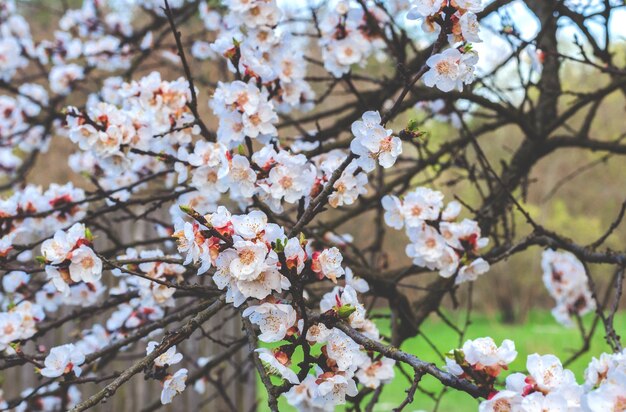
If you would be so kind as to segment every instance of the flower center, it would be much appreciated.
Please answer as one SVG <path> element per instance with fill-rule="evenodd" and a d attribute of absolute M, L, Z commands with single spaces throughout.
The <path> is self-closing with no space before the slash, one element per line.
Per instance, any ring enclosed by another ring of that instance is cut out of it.
<path fill-rule="evenodd" d="M 257 126 L 261 123 L 261 119 L 259 115 L 258 114 L 254 114 L 254 115 L 249 116 L 249 119 L 251 123 L 255 126 Z"/>
<path fill-rule="evenodd" d="M 85 270 L 93 268 L 94 264 L 94 261 L 92 257 L 90 256 L 88 257 L 86 257 L 82 260 L 81 265 Z"/>
<path fill-rule="evenodd" d="M 242 251 L 239 253 L 239 257 L 240 261 L 244 264 L 247 265 L 251 264 L 254 260 L 255 259 L 255 255 L 253 251 L 248 249 Z"/>
<path fill-rule="evenodd" d="M 380 143 L 380 151 L 383 152 L 390 152 L 392 149 L 391 137 L 390 137 L 383 139 Z"/>
<path fill-rule="evenodd" d="M 436 65 L 436 69 L 439 74 L 446 75 L 450 75 L 453 71 L 453 66 L 450 61 L 444 60 L 439 62 Z"/>
<path fill-rule="evenodd" d="M 246 93 L 240 93 L 237 98 L 236 101 L 237 105 L 241 108 L 249 101 L 249 99 Z"/>
<path fill-rule="evenodd" d="M 286 189 L 288 189 L 292 187 L 293 185 L 293 179 L 289 176 L 283 176 L 280 180 L 279 182 L 282 187 Z"/>
<path fill-rule="evenodd" d="M 506 399 L 499 399 L 494 403 L 493 407 L 493 411 L 496 412 L 508 412 L 512 409 L 511 408 L 510 402 Z"/>
<path fill-rule="evenodd" d="M 208 171 L 206 178 L 207 182 L 212 183 L 213 183 L 217 182 L 218 178 L 217 177 L 217 173 L 214 171 L 210 171 L 209 173 Z"/>

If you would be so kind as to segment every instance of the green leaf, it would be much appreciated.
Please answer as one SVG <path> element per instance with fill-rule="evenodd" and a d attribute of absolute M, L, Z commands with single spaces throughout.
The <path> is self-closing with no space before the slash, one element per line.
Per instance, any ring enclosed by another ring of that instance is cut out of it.
<path fill-rule="evenodd" d="M 276 239 L 275 245 L 274 248 L 275 252 L 280 253 L 284 251 L 284 249 L 285 245 L 281 239 Z"/>
<path fill-rule="evenodd" d="M 189 206 L 183 205 L 179 205 L 180 210 L 189 215 L 193 215 L 194 213 L 193 209 Z"/>
<path fill-rule="evenodd" d="M 237 148 L 238 154 L 244 156 L 245 156 L 246 152 L 245 146 L 242 144 L 240 144 Z"/>
<path fill-rule="evenodd" d="M 463 351 L 459 349 L 455 349 L 454 352 L 454 358 L 457 364 L 461 365 L 465 363 L 465 359 Z"/>
<path fill-rule="evenodd" d="M 353 306 L 348 304 L 349 305 L 343 305 L 337 309 L 337 312 L 340 318 L 345 319 L 347 319 L 352 313 L 356 311 L 356 307 Z"/>

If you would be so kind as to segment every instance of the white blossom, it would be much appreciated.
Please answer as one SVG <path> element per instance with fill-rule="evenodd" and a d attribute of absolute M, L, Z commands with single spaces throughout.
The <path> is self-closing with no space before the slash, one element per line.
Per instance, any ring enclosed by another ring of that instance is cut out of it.
<path fill-rule="evenodd" d="M 176 345 L 169 347 L 165 352 L 161 354 L 154 360 L 154 364 L 159 367 L 170 366 L 181 362 L 183 358 L 182 354 L 176 352 Z M 159 343 L 155 341 L 148 342 L 146 349 L 146 355 L 152 353 Z"/>
<path fill-rule="evenodd" d="M 269 349 L 265 348 L 259 348 L 254 351 L 257 352 L 259 359 L 265 363 L 269 368 L 271 373 L 276 373 L 284 379 L 293 384 L 298 384 L 299 382 L 296 373 L 292 370 L 286 365 L 276 358 L 273 353 Z"/>
<path fill-rule="evenodd" d="M 418 19 L 422 17 L 426 17 L 434 15 L 440 11 L 444 4 L 444 0 L 412 0 L 412 6 L 407 17 L 410 19 Z"/>
<path fill-rule="evenodd" d="M 381 118 L 379 112 L 369 111 L 363 114 L 362 119 L 354 122 L 351 129 L 355 137 L 351 143 L 351 151 L 358 156 L 356 164 L 362 168 L 367 172 L 373 171 L 377 163 L 383 167 L 388 168 L 394 165 L 397 158 L 402 152 L 402 141 L 397 137 L 392 135 L 392 131 L 385 129 L 381 124 Z"/>
<path fill-rule="evenodd" d="M 335 283 L 337 278 L 342 276 L 345 272 L 341 265 L 343 260 L 343 258 L 340 252 L 336 247 L 332 247 L 321 252 L 313 256 L 314 261 L 313 264 L 313 270 L 322 276 L 330 279 Z"/>
<path fill-rule="evenodd" d="M 263 304 L 249 307 L 244 310 L 243 315 L 248 317 L 252 323 L 259 325 L 261 333 L 258 337 L 262 342 L 277 342 L 285 338 L 288 329 L 295 325 L 296 321 L 296 313 L 292 306 L 284 304 L 263 303 Z"/>
<path fill-rule="evenodd" d="M 359 382 L 366 387 L 374 389 L 385 383 L 389 383 L 394 377 L 394 369 L 395 361 L 385 357 L 383 357 L 379 360 L 373 361 L 367 357 L 364 363 L 360 365 L 355 375 Z"/>
<path fill-rule="evenodd" d="M 187 369 L 183 369 L 178 370 L 174 375 L 171 375 L 165 379 L 162 390 L 160 398 L 162 404 L 167 404 L 171 403 L 174 397 L 184 391 L 186 387 L 187 373 L 188 373 Z"/>
<path fill-rule="evenodd" d="M 93 283 L 100 279 L 102 274 L 102 261 L 94 252 L 92 248 L 82 245 L 71 252 L 69 271 L 71 279 L 76 282 L 82 281 L 89 283 Z"/>
<path fill-rule="evenodd" d="M 424 84 L 429 87 L 436 87 L 442 91 L 449 92 L 455 89 L 462 91 L 463 85 L 471 83 L 473 80 L 474 67 L 478 59 L 477 55 L 472 52 L 461 53 L 458 49 L 451 48 L 432 56 L 425 63 L 431 68 L 423 77 Z"/>
<path fill-rule="evenodd" d="M 43 362 L 45 366 L 40 373 L 44 376 L 50 378 L 58 377 L 73 371 L 78 376 L 80 376 L 82 371 L 80 367 L 85 361 L 85 355 L 72 344 L 67 344 L 52 348 L 50 352 Z"/>

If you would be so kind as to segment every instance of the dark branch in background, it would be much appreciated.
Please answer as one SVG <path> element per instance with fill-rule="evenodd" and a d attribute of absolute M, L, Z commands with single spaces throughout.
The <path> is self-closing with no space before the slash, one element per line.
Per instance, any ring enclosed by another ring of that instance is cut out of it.
<path fill-rule="evenodd" d="M 190 68 L 185 55 L 184 47 L 181 40 L 181 33 L 177 29 L 172 11 L 169 5 L 168 0 L 164 0 L 165 8 L 163 9 L 167 16 L 170 27 L 175 39 L 179 57 L 180 57 L 181 61 L 189 87 L 191 95 L 191 101 L 188 105 L 201 129 L 201 133 L 204 138 L 208 140 L 215 140 L 202 120 L 198 111 L 198 108 L 196 92 Z"/>

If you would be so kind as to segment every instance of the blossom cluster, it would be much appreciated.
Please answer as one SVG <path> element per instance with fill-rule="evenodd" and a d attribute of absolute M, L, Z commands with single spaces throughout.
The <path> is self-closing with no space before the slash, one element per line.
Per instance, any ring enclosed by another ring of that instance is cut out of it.
<path fill-rule="evenodd" d="M 370 355 L 338 328 L 327 328 L 322 320 L 312 323 L 301 307 L 281 297 L 295 279 L 326 280 L 337 283 L 338 279 L 345 278 L 345 286 L 336 286 L 320 300 L 320 317 L 343 318 L 356 330 L 377 341 L 381 337 L 374 323 L 366 317 L 365 307 L 358 300 L 357 289 L 364 292 L 368 290 L 367 282 L 354 276 L 351 270 L 342 266 L 343 258 L 337 247 L 317 250 L 303 237 L 286 238 L 283 228 L 269 221 L 262 211 L 254 211 L 241 215 L 232 215 L 221 205 L 216 212 L 201 216 L 189 208 L 183 207 L 193 221 L 181 220 L 179 230 L 173 234 L 178 240 L 179 252 L 186 256 L 186 263 L 196 263 L 201 274 L 214 267 L 213 281 L 221 289 L 227 289 L 226 300 L 239 307 L 252 298 L 259 300 L 259 304 L 249 304 L 242 314 L 261 330 L 257 338 L 263 342 L 271 343 L 284 342 L 281 346 L 272 350 L 263 348 L 257 350 L 259 358 L 270 370 L 294 386 L 285 394 L 288 401 L 297 408 L 316 407 L 326 409 L 345 403 L 345 396 L 354 396 L 357 392 L 357 382 L 366 387 L 375 388 L 393 378 L 393 360 Z M 324 362 L 318 362 L 313 366 L 314 375 L 299 376 L 289 365 L 296 344 L 304 340 L 310 345 L 319 345 Z"/>
<path fill-rule="evenodd" d="M 243 143 L 246 136 L 253 138 L 262 138 L 266 141 L 277 133 L 274 124 L 279 120 L 269 96 L 269 91 L 265 88 L 260 90 L 252 79 L 247 84 L 239 80 L 229 83 L 219 83 L 211 102 L 211 106 L 215 114 L 220 120 L 220 126 L 218 130 L 218 138 L 220 142 L 232 147 Z"/>
<path fill-rule="evenodd" d="M 103 174 L 99 180 L 101 186 L 111 192 L 106 202 L 127 200 L 132 193 L 146 187 L 139 181 L 147 175 L 166 171 L 166 163 L 159 160 L 157 154 L 173 161 L 179 184 L 187 182 L 198 192 L 181 194 L 181 200 L 194 197 L 194 202 L 206 205 L 204 212 L 214 211 L 225 192 L 243 208 L 251 205 L 255 196 L 262 200 L 275 212 L 283 211 L 282 203 L 296 204 L 303 198 L 314 197 L 348 155 L 339 149 L 307 159 L 306 155 L 283 149 L 277 144 L 265 146 L 257 152 L 246 155 L 239 144 L 244 137 L 253 137 L 257 134 L 251 129 L 242 129 L 241 137 L 232 142 L 221 142 L 218 131 L 218 142 L 193 141 L 192 137 L 199 132 L 186 105 L 189 101 L 186 81 L 166 82 L 155 72 L 137 82 L 121 83 L 114 78 L 109 79 L 101 94 L 111 102 L 103 102 L 93 97 L 84 114 L 71 107 L 67 117 L 69 137 L 84 151 L 72 156 L 70 163 L 76 171 Z M 356 136 L 352 148 L 362 155 L 347 167 L 334 185 L 334 191 L 330 196 L 330 204 L 334 207 L 351 204 L 362 194 L 366 193 L 367 175 L 356 169 L 371 171 L 376 160 L 385 167 L 390 167 L 401 152 L 401 142 L 381 127 L 378 113 L 369 112 L 364 115 L 364 120 L 355 122 L 353 129 Z M 257 114 L 260 105 L 272 105 L 252 82 L 220 83 L 211 101 L 213 105 L 226 102 L 226 106 L 236 106 L 244 115 L 248 109 Z M 162 122 L 149 122 L 151 118 L 162 118 Z M 255 121 L 250 127 L 264 127 Z M 229 139 L 235 136 L 229 132 Z"/>
<path fill-rule="evenodd" d="M 102 261 L 96 254 L 93 249 L 91 232 L 81 223 L 76 223 L 66 231 L 60 230 L 55 233 L 53 238 L 45 240 L 41 246 L 41 250 L 45 264 L 46 273 L 56 288 L 66 297 L 70 295 L 70 286 L 77 283 L 82 282 L 89 284 L 94 284 L 100 280 L 103 268 Z"/>
<path fill-rule="evenodd" d="M 586 272 L 584 266 L 573 254 L 566 252 L 559 252 L 549 249 L 543 251 L 541 264 L 543 271 L 543 281 L 549 293 L 556 300 L 556 306 L 552 309 L 552 313 L 556 320 L 560 323 L 567 326 L 573 326 L 571 315 L 582 316 L 594 310 L 597 305 L 590 291 Z"/>
<path fill-rule="evenodd" d="M 585 383 L 578 384 L 572 371 L 564 368 L 560 360 L 555 356 L 550 354 L 544 355 L 532 354 L 527 357 L 526 366 L 527 373 L 512 373 L 506 378 L 505 389 L 497 391 L 494 387 L 496 383 L 495 378 L 513 362 L 517 355 L 514 343 L 509 340 L 504 340 L 501 346 L 497 346 L 491 337 L 485 337 L 465 342 L 461 348 L 450 352 L 446 361 L 446 369 L 455 376 L 471 381 L 477 385 L 490 391 L 488 398 L 479 405 L 479 412 L 501 412 L 572 411 L 593 412 L 622 410 L 626 399 L 626 351 L 610 354 L 603 353 L 599 358 L 593 358 L 585 371 Z"/>
<path fill-rule="evenodd" d="M 191 176 L 191 186 L 197 189 L 209 203 L 216 204 L 222 194 L 229 192 L 229 196 L 243 207 L 251 205 L 254 195 L 263 200 L 275 211 L 282 211 L 282 201 L 293 204 L 304 197 L 308 197 L 318 182 L 318 172 L 313 164 L 302 154 L 294 154 L 282 149 L 276 150 L 271 147 L 266 147 L 255 153 L 249 158 L 236 152 L 232 152 L 220 143 L 197 142 L 190 154 L 179 148 L 178 156 L 189 163 L 192 170 L 180 169 L 179 180 L 186 180 L 188 172 Z"/>
<path fill-rule="evenodd" d="M 480 0 L 413 0 L 413 5 L 406 17 L 411 20 L 419 20 L 423 21 L 422 28 L 427 32 L 440 32 L 442 25 L 450 25 L 448 40 L 451 45 L 461 43 L 466 44 L 455 48 L 451 48 L 430 57 L 426 63 L 430 68 L 423 78 L 425 85 L 431 87 L 435 86 L 446 93 L 455 89 L 462 91 L 464 85 L 473 82 L 475 66 L 478 60 L 478 56 L 467 42 L 481 42 L 479 35 L 480 29 L 476 13 L 482 11 L 483 7 Z"/>
<path fill-rule="evenodd" d="M 441 276 L 447 278 L 456 276 L 456 284 L 474 280 L 489 270 L 489 263 L 478 255 L 479 250 L 487 246 L 488 238 L 481 237 L 481 230 L 476 221 L 469 219 L 457 220 L 461 210 L 461 204 L 456 201 L 451 201 L 444 207 L 443 199 L 444 195 L 440 192 L 424 187 L 419 187 L 406 194 L 402 199 L 392 195 L 386 195 L 382 200 L 382 205 L 385 210 L 385 222 L 391 227 L 398 229 L 405 227 L 406 233 L 411 241 L 406 248 L 407 255 L 412 258 L 415 265 L 438 271 Z"/>
<path fill-rule="evenodd" d="M 479 412 L 517 411 L 521 412 L 548 411 L 572 411 L 593 412 L 622 410 L 626 404 L 626 351 L 613 354 L 602 354 L 599 359 L 593 358 L 585 372 L 585 383 L 578 384 L 572 371 L 564 368 L 560 360 L 555 356 L 550 354 L 544 355 L 532 354 L 527 357 L 526 368 L 528 373 L 513 373 L 506 378 L 505 390 L 493 391 L 488 400 L 480 403 Z"/>
<path fill-rule="evenodd" d="M 236 74 L 237 80 L 230 83 L 219 83 L 210 105 L 219 122 L 217 133 L 217 140 L 231 149 L 244 142 L 245 137 L 257 139 L 265 144 L 277 134 L 275 124 L 278 120 L 277 111 L 289 112 L 295 108 L 305 109 L 308 101 L 312 100 L 313 92 L 310 86 L 304 79 L 306 72 L 306 64 L 302 51 L 306 45 L 303 40 L 292 36 L 289 32 L 276 27 L 281 20 L 282 14 L 275 0 L 267 1 L 254 0 L 245 2 L 235 1 L 224 1 L 230 13 L 223 17 L 222 26 L 214 22 L 207 24 L 210 29 L 219 29 L 216 40 L 209 46 L 211 50 L 227 59 L 229 69 Z M 206 22 L 216 18 L 206 9 L 203 13 Z M 198 51 L 201 46 L 195 46 Z"/>
<path fill-rule="evenodd" d="M 138 260 L 143 263 L 130 263 L 111 271 L 119 280 L 117 286 L 110 288 L 109 292 L 112 297 L 138 292 L 138 296 L 127 303 L 120 304 L 103 325 L 95 324 L 89 329 L 79 332 L 76 342 L 51 348 L 44 360 L 40 373 L 44 377 L 55 378 L 69 375 L 79 377 L 82 372 L 81 365 L 86 365 L 89 372 L 92 360 L 86 356 L 106 349 L 125 338 L 138 327 L 163 317 L 165 307 L 172 306 L 174 289 L 155 283 L 151 279 L 169 282 L 180 279 L 185 270 L 184 266 L 173 263 L 162 262 L 161 259 L 181 259 L 176 256 L 167 256 L 160 250 L 146 250 L 138 252 L 130 248 L 120 259 L 131 261 Z M 46 317 L 46 313 L 55 312 L 63 305 L 79 305 L 87 307 L 94 305 L 108 289 L 97 280 L 85 279 L 93 276 L 100 277 L 90 269 L 86 271 L 82 261 L 91 257 L 95 261 L 100 259 L 89 252 L 84 256 L 76 256 L 77 250 L 90 244 L 89 233 L 81 224 L 76 224 L 66 231 L 60 231 L 42 245 L 47 271 L 56 270 L 68 276 L 55 277 L 33 296 L 27 292 L 33 284 L 31 276 L 23 272 L 14 271 L 3 276 L 2 288 L 6 295 L 0 296 L 4 312 L 0 312 L 0 329 L 4 332 L 0 338 L 0 349 L 13 353 L 19 349 L 18 341 L 30 338 L 37 331 L 37 327 Z M 164 374 L 162 399 L 166 402 L 184 389 L 184 383 L 181 389 L 181 379 L 186 370 L 182 370 L 173 375 Z M 28 389 L 23 392 L 37 391 L 30 396 L 51 407 L 43 410 L 57 410 L 62 399 L 57 396 L 47 395 L 45 388 Z M 155 367 L 165 370 L 167 366 L 179 363 L 182 357 L 173 346 L 154 360 Z M 72 387 L 70 406 L 75 404 L 82 398 L 76 387 Z M 60 282 L 63 289 L 70 288 L 70 295 L 66 296 L 54 286 Z M 151 352 L 158 343 L 149 341 L 147 351 Z M 25 410 L 27 402 L 17 405 L 17 410 Z M 71 273 L 80 275 L 80 283 L 76 283 Z M 66 257 L 61 264 L 52 263 L 61 260 L 64 253 Z M 141 273 L 142 277 L 133 276 L 129 273 Z"/>
<path fill-rule="evenodd" d="M 0 132 L 4 143 L 0 149 L 0 176 L 15 174 L 22 163 L 22 158 L 10 149 L 18 146 L 23 153 L 46 152 L 53 131 L 61 124 L 53 119 L 54 111 L 43 113 L 50 103 L 70 94 L 77 84 L 84 80 L 89 71 L 96 69 L 108 72 L 130 68 L 132 55 L 140 52 L 150 45 L 152 31 L 147 32 L 141 44 L 127 41 L 135 34 L 133 29 L 134 7 L 116 8 L 113 2 L 86 0 L 79 9 L 67 9 L 59 20 L 53 37 L 40 40 L 34 39 L 28 20 L 18 14 L 15 0 L 2 1 L 0 20 L 0 81 L 10 83 L 17 73 L 27 71 L 33 66 L 37 66 L 46 76 L 44 85 L 34 82 L 19 82 L 20 86 L 14 91 L 15 97 L 4 95 L 0 97 Z"/>
<path fill-rule="evenodd" d="M 322 57 L 325 69 L 335 77 L 339 78 L 348 73 L 353 65 L 359 65 L 364 66 L 370 56 L 374 54 L 381 61 L 386 60 L 386 55 L 382 52 L 386 46 L 381 33 L 385 30 L 385 26 L 389 21 L 389 17 L 381 7 L 370 7 L 366 13 L 360 6 L 347 1 L 338 1 L 334 7 L 327 7 L 319 22 L 320 39 L 319 44 L 322 50 Z"/>
<path fill-rule="evenodd" d="M 173 374 L 166 374 L 164 377 L 162 382 L 163 386 L 160 399 L 162 404 L 169 404 L 176 395 L 184 391 L 186 387 L 187 369 L 182 368 Z M 176 345 L 170 347 L 164 352 L 159 355 L 153 362 L 154 367 L 158 370 L 164 372 L 170 366 L 180 363 L 183 359 L 183 355 L 176 352 Z M 150 341 L 145 349 L 148 356 L 159 346 L 159 343 L 155 341 Z"/>
<path fill-rule="evenodd" d="M 0 177 L 4 176 L 8 177 L 15 173 L 23 163 L 22 158 L 16 154 L 14 149 L 18 148 L 22 153 L 31 153 L 36 150 L 43 152 L 47 151 L 49 144 L 49 139 L 45 139 L 45 128 L 42 124 L 32 125 L 31 121 L 38 118 L 42 111 L 42 107 L 46 106 L 49 100 L 48 93 L 45 88 L 38 84 L 32 83 L 23 83 L 17 89 L 18 94 L 14 97 L 6 95 L 0 96 L 0 136 L 2 136 L 2 144 L 0 148 Z M 2 47 L 2 43 L 11 42 L 10 37 L 0 38 L 0 50 Z M 0 23 L 0 32 L 6 26 Z M 19 59 L 12 59 L 12 63 L 19 62 Z"/>
<path fill-rule="evenodd" d="M 221 289 L 227 289 L 226 300 L 239 307 L 248 298 L 264 299 L 274 292 L 280 292 L 289 288 L 291 282 L 280 271 L 284 264 L 280 262 L 278 253 L 284 254 L 286 266 L 297 274 L 302 272 L 306 259 L 310 261 L 311 270 L 318 274 L 321 279 L 325 277 L 335 281 L 344 274 L 341 255 L 336 248 L 326 249 L 322 251 L 305 250 L 299 238 L 295 237 L 287 239 L 283 229 L 275 223 L 269 223 L 266 215 L 260 211 L 255 211 L 242 215 L 232 215 L 225 207 L 219 206 L 216 212 L 201 217 L 201 222 L 185 222 L 173 235 L 177 238 L 179 251 L 186 256 L 186 262 L 200 263 L 199 274 L 206 272 L 209 268 L 214 267 L 213 281 Z"/>
<path fill-rule="evenodd" d="M 13 350 L 11 345 L 17 342 L 31 338 L 37 331 L 38 325 L 46 319 L 47 313 L 54 313 L 62 306 L 89 306 L 95 303 L 104 290 L 100 282 L 87 284 L 83 283 L 72 287 L 69 296 L 62 295 L 52 283 L 45 283 L 34 295 L 28 291 L 31 286 L 31 276 L 21 271 L 12 271 L 4 275 L 2 285 L 5 295 L 1 296 L 2 310 L 0 314 L 0 327 L 5 332 L 0 339 L 0 350 Z"/>
<path fill-rule="evenodd" d="M 581 406 L 588 411 L 597 412 L 609 410 L 618 410 L 626 408 L 626 350 L 621 350 L 623 351 L 611 354 L 602 353 L 599 358 L 593 358 L 585 371 L 585 381 L 583 385 L 584 394 L 581 400 Z"/>
<path fill-rule="evenodd" d="M 31 53 L 34 53 L 34 45 L 29 26 L 26 20 L 20 15 L 16 13 L 15 1 L 10 0 L 3 3 L 0 13 L 0 31 L 2 34 L 0 41 L 0 52 L 2 57 L 0 60 L 0 79 L 5 82 L 9 82 L 19 69 L 25 68 L 28 64 L 28 59 L 22 55 L 23 48 Z"/>
<path fill-rule="evenodd" d="M 265 146 L 251 155 L 242 154 L 241 149 L 229 150 L 225 144 L 200 141 L 189 148 L 180 147 L 177 154 L 179 161 L 176 165 L 179 183 L 190 179 L 190 185 L 197 190 L 194 202 L 207 205 L 201 212 L 215 211 L 219 200 L 226 193 L 243 208 L 251 206 L 255 197 L 267 204 L 273 212 L 281 213 L 285 203 L 294 205 L 303 199 L 307 201 L 317 195 L 348 156 L 343 150 L 337 149 L 307 159 L 304 154 L 284 149 L 277 144 Z M 378 124 L 357 121 L 354 126 L 356 137 L 353 142 L 353 149 L 364 155 L 351 162 L 333 184 L 333 191 L 329 197 L 329 204 L 333 207 L 353 204 L 359 196 L 366 193 L 368 180 L 365 171 L 371 171 L 376 159 L 387 167 L 393 164 L 401 151 L 400 139 L 391 135 L 391 131 L 386 131 Z M 242 88 L 241 92 L 247 96 L 234 100 L 247 102 L 256 88 Z M 364 116 L 368 119 L 379 115 L 373 112 Z M 184 204 L 185 199 L 180 198 L 179 203 Z M 238 83 L 229 83 L 229 88 Z"/>
<path fill-rule="evenodd" d="M 286 339 L 288 343 L 272 350 L 264 348 L 256 349 L 260 359 L 271 369 L 269 370 L 294 385 L 284 395 L 289 404 L 300 410 L 308 410 L 313 409 L 330 410 L 346 402 L 346 396 L 354 396 L 358 393 L 357 383 L 367 388 L 374 389 L 393 380 L 395 361 L 386 357 L 373 355 L 367 352 L 343 332 L 335 327 L 329 328 L 322 322 L 308 324 L 291 305 L 270 300 L 255 306 L 249 306 L 242 315 L 248 316 L 251 322 L 259 326 L 261 333 L 258 338 L 264 342 L 278 342 Z M 362 279 L 356 280 L 351 274 L 344 287 L 337 286 L 324 295 L 320 303 L 320 309 L 322 316 L 341 317 L 353 328 L 371 339 L 380 340 L 380 335 L 374 323 L 366 317 L 366 310 L 358 300 L 356 291 L 353 286 L 363 286 Z M 304 336 L 309 345 L 319 345 L 321 354 L 313 368 L 314 374 L 307 374 L 302 380 L 290 367 L 290 359 L 293 352 L 293 343 L 300 339 L 300 334 Z"/>
<path fill-rule="evenodd" d="M 99 183 L 103 189 L 111 191 L 109 202 L 113 199 L 124 201 L 128 199 L 133 191 L 139 190 L 146 186 L 135 182 L 148 175 L 163 172 L 166 168 L 166 164 L 145 153 L 156 153 L 175 157 L 179 146 L 191 142 L 193 136 L 200 132 L 188 105 L 191 99 L 191 93 L 187 81 L 181 78 L 174 81 L 163 81 L 158 72 L 153 72 L 138 81 L 125 82 L 119 77 L 112 77 L 107 79 L 101 92 L 90 96 L 85 110 L 81 111 L 74 107 L 67 108 L 66 126 L 65 133 L 82 150 L 71 157 L 69 162 L 74 171 L 99 176 Z"/>
<path fill-rule="evenodd" d="M 0 316 L 0 330 L 3 332 L 0 335 L 0 352 L 7 350 L 11 351 L 11 343 L 24 339 L 28 339 L 36 333 L 36 327 L 37 323 L 45 319 L 45 313 L 41 305 L 32 302 L 28 300 L 13 300 L 8 297 L 0 296 L 2 305 Z M 22 286 L 28 281 L 28 275 L 23 272 L 10 272 L 3 277 L 3 288 L 7 293 L 13 295 Z M 15 297 L 19 299 L 21 295 L 17 294 Z M 16 301 L 20 303 L 10 305 Z M 14 288 L 14 292 L 9 292 Z"/>
<path fill-rule="evenodd" d="M 517 356 L 514 343 L 511 340 L 505 339 L 500 346 L 497 346 L 493 339 L 489 337 L 484 337 L 473 340 L 469 340 L 464 343 L 461 349 L 456 350 L 449 353 L 446 359 L 446 369 L 456 376 L 474 380 L 482 384 L 492 385 L 495 378 L 499 376 L 502 370 L 507 370 L 510 363 L 514 361 Z"/>
<path fill-rule="evenodd" d="M 76 224 L 66 231 L 58 231 L 54 238 L 46 240 L 42 245 L 42 256 L 39 261 L 47 263 L 46 270 L 49 279 L 42 284 L 37 277 L 23 271 L 16 270 L 7 272 L 2 276 L 2 289 L 4 293 L 0 295 L 0 330 L 4 331 L 0 338 L 0 351 L 14 352 L 14 345 L 20 341 L 29 339 L 35 334 L 40 323 L 44 321 L 49 313 L 54 313 L 64 306 L 75 306 L 88 307 L 96 303 L 106 289 L 99 280 L 102 269 L 102 262 L 94 253 L 90 246 L 89 233 L 82 224 Z M 82 340 L 76 344 L 77 348 L 84 349 L 83 353 L 88 353 L 93 350 L 94 342 L 100 347 L 110 340 L 102 337 L 108 335 L 101 326 L 95 325 L 93 331 L 84 331 Z M 57 350 L 52 359 L 61 359 L 62 350 Z M 78 367 L 77 361 L 72 362 Z M 74 352 L 73 348 L 68 352 Z"/>
<path fill-rule="evenodd" d="M 52 184 L 44 191 L 41 186 L 31 185 L 25 186 L 22 190 L 16 191 L 10 196 L 0 200 L 0 257 L 5 257 L 14 249 L 14 245 L 22 245 L 36 242 L 81 219 L 85 216 L 87 205 L 83 202 L 85 195 L 84 190 L 74 187 L 70 182 L 64 185 Z M 29 250 L 15 250 L 18 259 L 26 261 L 33 257 Z"/>
<path fill-rule="evenodd" d="M 14 271 L 3 276 L 2 288 L 6 295 L 0 296 L 4 312 L 0 312 L 0 328 L 4 332 L 0 338 L 0 349 L 12 353 L 19 348 L 18 341 L 30 338 L 36 332 L 38 324 L 44 320 L 47 312 L 55 312 L 63 305 L 79 305 L 87 307 L 94 305 L 105 292 L 107 288 L 91 277 L 99 277 L 101 270 L 94 272 L 92 263 L 101 262 L 99 258 L 93 255 L 90 246 L 89 233 L 82 224 L 76 224 L 68 230 L 57 232 L 54 238 L 43 242 L 42 249 L 48 274 L 54 271 L 62 272 L 59 278 L 55 272 L 50 282 L 33 296 L 27 292 L 32 285 L 31 276 L 23 272 Z M 43 377 L 56 378 L 70 374 L 77 377 L 82 374 L 81 365 L 87 364 L 87 355 L 104 350 L 124 338 L 137 327 L 163 317 L 164 307 L 173 305 L 172 295 L 176 289 L 152 282 L 150 278 L 169 282 L 180 276 L 186 269 L 181 265 L 159 261 L 163 259 L 177 259 L 165 255 L 159 250 L 137 252 L 131 248 L 121 257 L 127 260 L 139 259 L 143 262 L 138 264 L 128 264 L 111 272 L 120 279 L 117 286 L 110 288 L 110 296 L 119 296 L 137 291 L 139 296 L 117 306 L 104 325 L 96 324 L 90 329 L 82 331 L 75 342 L 51 348 L 43 363 L 40 373 Z M 162 399 L 170 401 L 175 394 L 181 392 L 180 383 L 182 372 L 173 376 L 167 375 L 163 377 L 164 385 Z M 182 358 L 174 346 L 158 357 L 154 363 L 157 368 L 179 363 Z M 37 401 L 49 406 L 53 411 L 62 399 L 48 394 L 42 387 L 35 390 Z M 80 392 L 73 386 L 71 404 L 76 404 L 80 399 Z M 156 346 L 156 342 L 149 342 L 148 353 Z M 132 277 L 129 273 L 141 273 L 144 277 Z M 17 406 L 17 410 L 24 410 L 26 402 Z M 57 291 L 57 283 L 61 285 L 62 291 Z M 83 246 L 91 251 L 80 250 Z M 85 259 L 91 264 L 82 264 Z M 64 296 L 68 288 L 70 295 Z M 26 389 L 25 394 L 34 389 Z M 75 282 L 80 276 L 80 283 Z"/>
<path fill-rule="evenodd" d="M 124 10 L 112 8 L 105 2 L 84 1 L 80 9 L 68 9 L 59 21 L 59 30 L 56 35 L 54 41 L 44 40 L 37 46 L 37 56 L 41 64 L 53 63 L 50 75 L 51 85 L 55 79 L 55 92 L 61 94 L 68 94 L 71 90 L 72 82 L 83 79 L 85 69 L 79 62 L 82 57 L 86 60 L 87 68 L 93 67 L 105 71 L 110 72 L 121 69 L 126 69 L 130 66 L 132 53 L 137 51 L 128 42 L 124 42 L 124 37 L 133 35 L 132 20 L 134 16 L 131 10 Z"/>
<path fill-rule="evenodd" d="M 384 168 L 389 168 L 395 164 L 397 158 L 402 152 L 402 141 L 397 137 L 392 135 L 392 130 L 386 129 L 381 125 L 382 118 L 378 112 L 368 111 L 363 114 L 362 120 L 358 120 L 353 123 L 351 129 L 355 137 L 351 143 L 351 152 L 358 156 L 356 165 L 360 167 L 367 172 L 373 171 L 377 163 Z"/>

